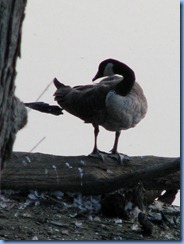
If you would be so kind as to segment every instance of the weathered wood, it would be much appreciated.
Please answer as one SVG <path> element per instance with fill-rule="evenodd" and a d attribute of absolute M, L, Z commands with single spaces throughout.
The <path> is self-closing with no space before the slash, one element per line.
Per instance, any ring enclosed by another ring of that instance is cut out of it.
<path fill-rule="evenodd" d="M 84 194 L 99 194 L 112 192 L 121 188 L 129 188 L 135 186 L 138 182 L 142 182 L 144 187 L 149 190 L 153 190 L 180 189 L 180 158 L 168 158 L 151 156 L 133 157 L 131 161 L 127 162 L 123 165 L 119 165 L 114 159 L 107 157 L 104 163 L 98 159 L 87 156 L 64 157 L 38 153 L 34 153 L 14 152 L 10 161 L 8 161 L 2 175 L 2 188 L 25 190 L 35 189 L 48 191 L 51 190 L 59 190 L 65 192 L 80 192 Z"/>
<path fill-rule="evenodd" d="M 22 128 L 25 124 L 27 120 L 27 113 L 24 105 L 14 96 L 15 86 L 14 82 L 16 75 L 16 65 L 17 57 L 20 56 L 21 29 L 24 16 L 24 12 L 26 3 L 26 0 L 1 0 L 0 3 L 0 171 L 3 167 L 3 162 L 10 156 L 17 131 Z"/>

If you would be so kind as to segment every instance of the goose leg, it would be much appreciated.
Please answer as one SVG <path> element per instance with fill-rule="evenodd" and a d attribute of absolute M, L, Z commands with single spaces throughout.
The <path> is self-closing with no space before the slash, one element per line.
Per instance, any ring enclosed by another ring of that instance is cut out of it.
<path fill-rule="evenodd" d="M 94 148 L 92 152 L 92 153 L 89 154 L 89 156 L 96 157 L 104 161 L 104 156 L 108 154 L 107 153 L 100 151 L 97 146 L 97 138 L 99 131 L 99 127 L 97 126 L 92 125 L 94 126 Z"/>
<path fill-rule="evenodd" d="M 112 154 L 116 154 L 117 152 L 118 143 L 121 132 L 120 131 L 116 131 L 115 134 L 115 138 L 114 145 L 111 151 Z"/>
<path fill-rule="evenodd" d="M 92 152 L 93 154 L 94 152 L 94 154 L 99 152 L 97 145 L 97 137 L 99 133 L 99 128 L 100 127 L 96 126 L 94 128 L 94 148 Z"/>
<path fill-rule="evenodd" d="M 118 145 L 119 138 L 121 133 L 121 131 L 116 131 L 115 136 L 114 146 L 113 147 L 111 151 L 110 150 L 111 154 L 109 156 L 116 159 L 120 164 L 123 163 L 124 160 L 128 160 L 129 161 L 130 159 L 131 158 L 126 155 L 121 153 L 118 153 L 117 149 Z"/>

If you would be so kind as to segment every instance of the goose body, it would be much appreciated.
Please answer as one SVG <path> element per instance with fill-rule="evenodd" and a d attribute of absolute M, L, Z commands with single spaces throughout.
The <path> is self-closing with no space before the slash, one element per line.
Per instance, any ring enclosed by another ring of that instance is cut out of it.
<path fill-rule="evenodd" d="M 127 96 L 123 96 L 119 95 L 115 92 L 113 88 L 113 84 L 100 83 L 93 85 L 79 86 L 71 88 L 72 87 L 62 85 L 55 80 L 55 84 L 57 85 L 58 89 L 55 94 L 55 99 L 62 108 L 71 114 L 82 119 L 86 123 L 90 123 L 101 126 L 110 131 L 125 130 L 135 126 L 146 114 L 146 109 L 143 92 L 141 88 L 138 83 L 135 83 L 131 91 Z"/>
<path fill-rule="evenodd" d="M 139 84 L 135 80 L 135 73 L 125 64 L 113 59 L 107 59 L 100 63 L 98 71 L 96 75 L 93 79 L 93 81 L 102 77 L 109 76 L 97 83 L 86 85 L 73 87 L 67 86 L 61 83 L 55 78 L 54 83 L 57 89 L 54 95 L 55 99 L 62 108 L 71 114 L 81 119 L 86 123 L 90 123 L 93 125 L 95 134 L 95 143 L 92 155 L 100 153 L 97 146 L 97 137 L 99 130 L 99 125 L 110 131 L 115 131 L 116 133 L 115 142 L 112 150 L 112 154 L 118 154 L 117 149 L 118 141 L 121 130 L 125 130 L 133 127 L 143 119 L 147 111 L 147 102 L 142 89 Z"/>

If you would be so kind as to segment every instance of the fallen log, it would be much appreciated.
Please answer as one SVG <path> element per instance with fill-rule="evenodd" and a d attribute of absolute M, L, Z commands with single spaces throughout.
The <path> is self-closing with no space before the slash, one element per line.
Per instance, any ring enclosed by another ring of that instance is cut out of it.
<path fill-rule="evenodd" d="M 126 161 L 123 165 L 119 165 L 116 160 L 106 156 L 105 162 L 100 161 L 99 159 L 87 156 L 58 156 L 39 153 L 14 152 L 10 160 L 6 164 L 2 174 L 1 185 L 2 189 L 28 190 L 32 189 L 49 191 L 58 190 L 65 192 L 78 192 L 89 195 L 107 193 L 123 188 L 130 188 L 134 186 L 140 181 L 143 185 L 146 190 L 159 190 L 180 189 L 180 158 L 170 158 L 151 156 L 146 156 L 132 157 L 131 161 Z"/>

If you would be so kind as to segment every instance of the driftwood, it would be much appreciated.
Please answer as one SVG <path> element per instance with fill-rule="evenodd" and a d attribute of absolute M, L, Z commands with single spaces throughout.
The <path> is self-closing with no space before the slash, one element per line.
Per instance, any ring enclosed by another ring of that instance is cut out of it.
<path fill-rule="evenodd" d="M 146 190 L 161 190 L 180 189 L 180 158 L 169 158 L 152 156 L 132 157 L 132 161 L 126 161 L 123 165 L 119 165 L 116 160 L 106 157 L 105 163 L 98 159 L 87 156 L 70 156 L 66 157 L 37 153 L 14 152 L 10 160 L 6 164 L 2 174 L 1 185 L 2 189 L 28 190 L 33 189 L 49 191 L 58 190 L 65 192 L 80 192 L 84 194 L 97 194 L 108 193 L 123 188 L 130 188 L 134 186 L 140 181 L 143 185 Z"/>

